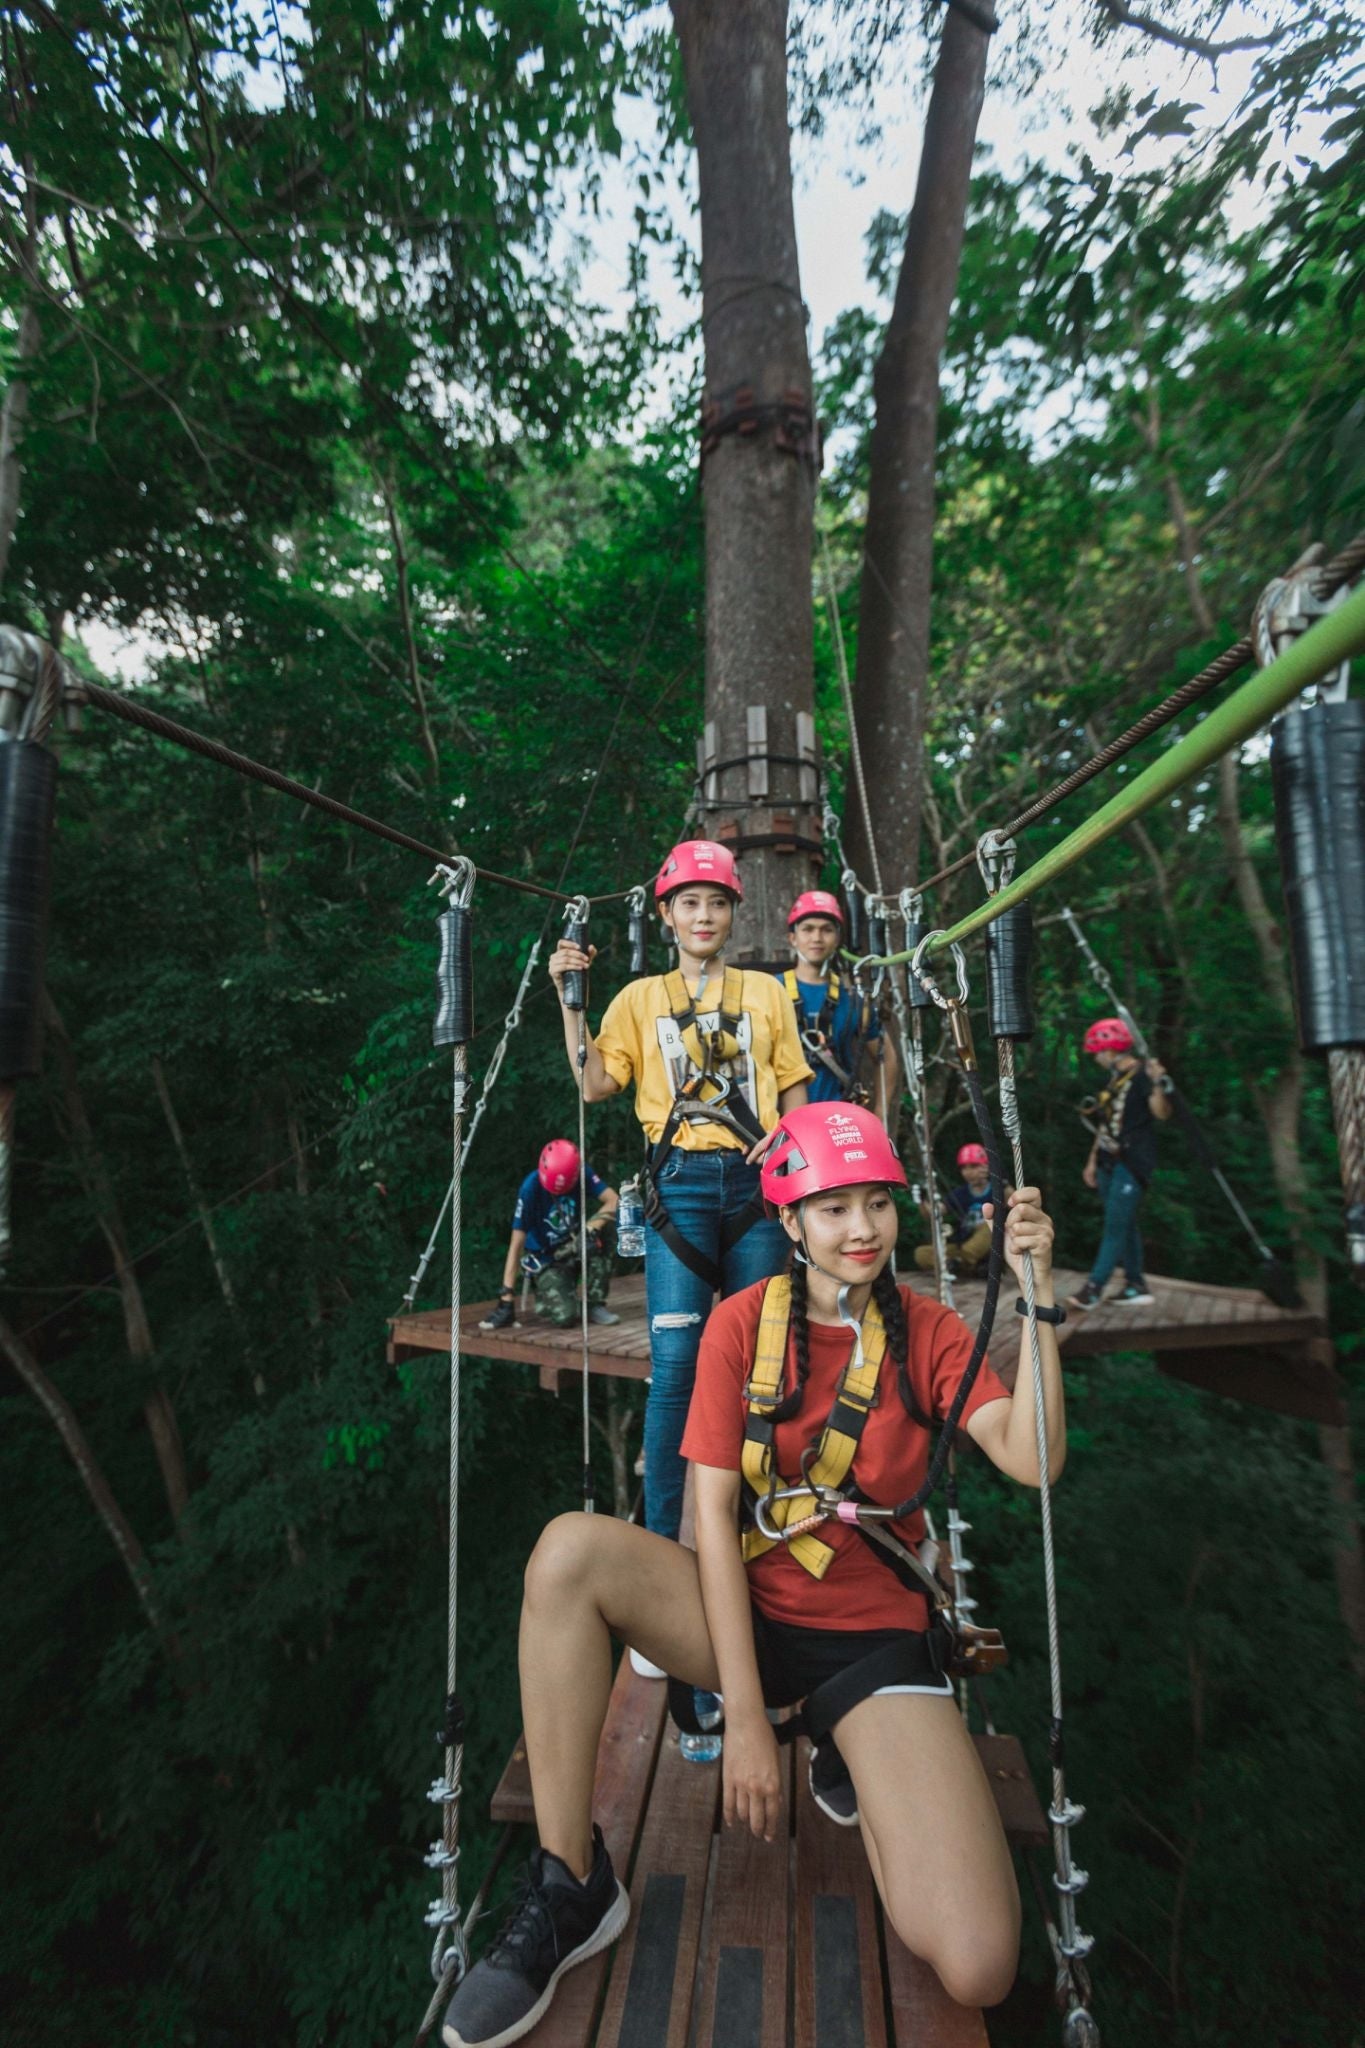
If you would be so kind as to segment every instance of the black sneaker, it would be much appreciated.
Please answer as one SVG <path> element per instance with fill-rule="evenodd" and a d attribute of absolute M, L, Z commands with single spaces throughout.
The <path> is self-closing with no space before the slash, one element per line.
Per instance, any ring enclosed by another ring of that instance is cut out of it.
<path fill-rule="evenodd" d="M 1152 1305 L 1155 1298 L 1141 1281 L 1128 1283 L 1115 1298 L 1116 1305 L 1133 1306 Z"/>
<path fill-rule="evenodd" d="M 1102 1290 L 1094 1286 L 1087 1280 L 1076 1292 L 1069 1296 L 1068 1305 L 1080 1311 L 1086 1311 L 1099 1304 L 1102 1298 Z"/>
<path fill-rule="evenodd" d="M 502 1298 L 489 1316 L 479 1322 L 478 1327 L 483 1330 L 494 1331 L 504 1329 L 512 1325 L 515 1319 L 515 1304 L 513 1298 Z"/>
<path fill-rule="evenodd" d="M 851 1827 L 858 1825 L 859 1817 L 856 1790 L 843 1759 L 833 1741 L 812 1746 L 808 1774 L 809 1785 L 813 1801 L 827 1817 L 840 1826 Z"/>
<path fill-rule="evenodd" d="M 565 1971 L 607 1947 L 624 1929 L 631 1913 L 628 1895 L 616 1877 L 599 1829 L 594 1826 L 594 1862 L 586 1880 L 581 1883 L 562 1861 L 540 1848 L 530 1860 L 522 1884 L 502 1928 L 489 1950 L 469 1971 L 448 2005 L 441 2032 L 446 2048 L 503 2048 L 531 2031 L 550 2005 L 556 1984 Z"/>

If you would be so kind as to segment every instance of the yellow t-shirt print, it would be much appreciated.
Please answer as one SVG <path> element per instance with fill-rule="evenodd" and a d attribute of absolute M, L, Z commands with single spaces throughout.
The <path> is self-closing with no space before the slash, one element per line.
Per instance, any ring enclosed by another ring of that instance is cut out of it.
<path fill-rule="evenodd" d="M 622 1089 L 635 1083 L 637 1115 L 651 1143 L 658 1143 L 677 1092 L 694 1070 L 671 1012 L 664 976 L 650 976 L 628 983 L 610 1002 L 595 1040 L 607 1071 Z M 779 983 L 768 974 L 742 972 L 743 997 L 737 1034 L 738 1055 L 716 1069 L 730 1078 L 766 1131 L 777 1122 L 779 1094 L 812 1076 L 800 1044 L 794 1010 Z M 683 1150 L 746 1149 L 737 1135 L 720 1124 L 684 1122 L 674 1141 Z M 710 1033 L 719 1027 L 720 978 L 713 983 L 718 1006 L 698 1012 L 699 1029 Z"/>

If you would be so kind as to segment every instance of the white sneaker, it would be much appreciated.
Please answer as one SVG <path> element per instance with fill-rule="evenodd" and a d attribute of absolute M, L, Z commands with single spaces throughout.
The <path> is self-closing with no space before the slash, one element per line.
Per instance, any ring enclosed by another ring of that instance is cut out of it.
<path fill-rule="evenodd" d="M 667 1674 L 663 1669 L 647 1659 L 632 1647 L 628 1652 L 631 1666 L 635 1674 L 643 1678 L 657 1680 L 666 1678 Z"/>

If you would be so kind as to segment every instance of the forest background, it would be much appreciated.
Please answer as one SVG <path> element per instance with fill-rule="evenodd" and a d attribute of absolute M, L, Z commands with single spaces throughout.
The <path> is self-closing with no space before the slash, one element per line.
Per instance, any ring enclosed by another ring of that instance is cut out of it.
<path fill-rule="evenodd" d="M 481 8 L 112 0 L 73 12 L 31 2 L 0 16 L 6 95 L 0 568 L 4 613 L 89 667 L 98 627 L 135 631 L 151 651 L 139 695 L 348 802 L 511 874 L 598 892 L 644 880 L 686 814 L 701 707 L 703 584 L 695 425 L 699 383 L 687 120 L 668 15 L 590 0 L 495 0 Z M 0 1927 L 5 2040 L 362 2047 L 409 2032 L 425 2001 L 432 1730 L 443 1688 L 446 1380 L 440 1364 L 385 1367 L 384 1338 L 449 1173 L 448 1070 L 429 1050 L 435 926 L 424 864 L 91 715 L 62 741 L 45 1075 L 20 1091 L 13 1256 L 4 1284 L 3 1812 L 9 1908 Z M 1242 632 L 1257 590 L 1315 538 L 1339 546 L 1365 511 L 1361 23 L 1351 9 L 1054 8 L 1006 9 L 987 92 L 1045 106 L 1062 56 L 1092 67 L 1099 133 L 1131 142 L 1113 166 L 978 162 L 943 367 L 924 856 L 954 854 Z M 1071 1462 L 1057 1498 L 1072 1784 L 1083 1801 L 1100 2007 L 1113 2046 L 1358 2043 L 1365 1768 L 1333 1559 L 1343 1533 L 1313 1428 L 1186 1389 L 1124 1355 L 1070 1373 Z M 1339 1187 L 1323 1073 L 1298 1065 L 1232 862 L 1214 776 L 1090 859 L 1069 900 L 1202 1116 L 1261 1231 L 1321 1275 L 1360 1427 L 1361 1316 L 1340 1255 Z M 467 1869 L 489 1849 L 479 1812 L 516 1728 L 514 1629 L 520 1569 L 544 1517 L 576 1497 L 576 1416 L 514 1371 L 469 1369 L 464 1444 Z M 495 1286 L 516 1182 L 575 1109 L 549 986 L 537 976 L 466 1174 L 465 1288 Z M 846 638 L 854 644 L 872 382 L 905 221 L 873 223 L 864 300 L 811 340 L 830 454 L 819 498 Z M 1040 931 L 1039 1032 L 1022 1061 L 1027 1141 L 1071 1263 L 1086 1263 L 1098 1220 L 1082 1185 L 1080 1032 L 1098 996 L 1057 923 Z M 909 95 L 934 56 L 942 12 L 814 0 L 791 20 L 791 118 L 815 143 L 835 112 L 874 128 L 873 87 L 899 64 Z M 1014 1653 L 994 1709 L 1043 1765 L 1046 1663 L 1034 1504 L 975 1466 L 966 1481 L 982 1601 Z M 1182 1142 L 1168 1133 L 1145 1219 L 1155 1270 L 1250 1284 L 1255 1260 Z M 549 906 L 491 887 L 476 897 L 477 1080 Z M 635 181 L 625 300 L 594 307 L 566 219 L 610 177 Z M 1240 845 L 1272 912 L 1279 904 L 1264 746 L 1240 761 Z M 1046 1949 L 1034 1920 L 999 2044 L 1052 2039 Z M 840 809 L 847 738 L 823 590 L 816 608 L 817 713 Z M 1186 62 L 1180 93 L 1115 86 L 1110 60 L 1142 43 Z M 628 1107 L 592 1112 L 593 1162 L 617 1180 L 637 1158 Z M 624 917 L 601 916 L 594 1010 L 624 973 Z M 1222 43 L 1250 49 L 1245 89 L 1208 112 Z M 85 1487 L 35 1389 L 61 1401 L 88 1448 Z M 1302 1199 L 1277 1194 L 1270 1141 L 1291 1123 Z M 966 1125 L 939 1069 L 943 1169 Z M 674 332 L 658 311 L 665 274 L 694 318 Z M 1084 798 L 1029 836 L 1036 854 L 1085 811 Z M 974 901 L 964 878 L 935 915 Z"/>

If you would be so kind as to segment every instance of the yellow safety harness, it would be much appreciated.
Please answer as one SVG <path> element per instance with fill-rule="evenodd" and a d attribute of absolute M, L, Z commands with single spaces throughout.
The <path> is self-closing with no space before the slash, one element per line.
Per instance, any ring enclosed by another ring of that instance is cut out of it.
<path fill-rule="evenodd" d="M 774 1413 L 783 1400 L 792 1288 L 788 1276 L 769 1279 L 764 1296 L 752 1371 L 745 1389 L 746 1419 L 741 1465 L 743 1479 L 754 1501 L 768 1499 L 767 1513 L 774 1527 L 783 1527 L 808 1515 L 814 1497 L 777 1498 L 778 1489 L 800 1484 L 775 1473 L 773 1462 L 775 1430 Z M 886 1330 L 875 1302 L 869 1302 L 862 1324 L 861 1359 L 857 1344 L 843 1373 L 813 1456 L 803 1460 L 802 1480 L 830 1488 L 842 1488 L 851 1471 L 868 1413 L 876 1402 L 880 1370 L 886 1349 Z M 809 1531 L 790 1538 L 786 1546 L 794 1559 L 816 1579 L 823 1578 L 837 1552 Z M 774 1547 L 774 1540 L 752 1526 L 742 1536 L 742 1556 L 747 1565 Z"/>

